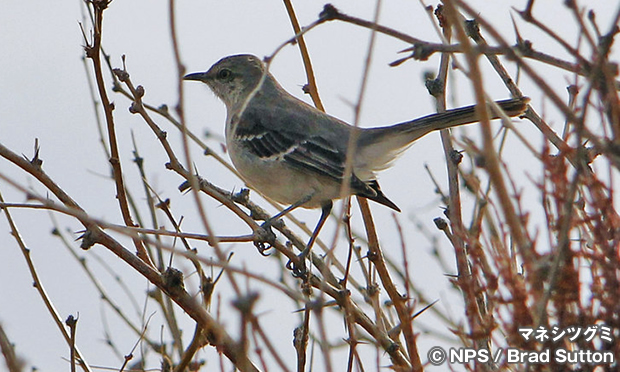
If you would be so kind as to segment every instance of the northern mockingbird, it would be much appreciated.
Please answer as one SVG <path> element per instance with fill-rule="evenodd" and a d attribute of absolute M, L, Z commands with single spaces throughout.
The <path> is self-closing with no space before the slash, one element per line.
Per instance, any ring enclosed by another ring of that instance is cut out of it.
<path fill-rule="evenodd" d="M 394 159 L 416 140 L 432 131 L 470 123 L 477 122 L 474 106 L 459 108 L 390 126 L 366 129 L 354 127 L 309 105 L 286 92 L 267 70 L 265 65 L 258 57 L 251 55 L 234 55 L 222 59 L 205 72 L 187 74 L 184 79 L 204 82 L 225 103 L 227 110 L 226 127 L 225 131 L 227 147 L 233 163 L 248 186 L 274 201 L 290 206 L 266 222 L 268 224 L 296 207 L 313 208 L 322 208 L 322 215 L 306 248 L 301 254 L 298 268 L 303 271 L 304 260 L 331 210 L 333 200 L 341 198 L 342 183 L 347 182 L 349 186 L 349 194 L 365 197 L 400 212 L 398 207 L 384 195 L 376 179 L 376 173 L 389 167 Z M 523 113 L 530 99 L 521 98 L 496 102 L 508 116 L 517 116 Z M 352 169 L 349 176 L 345 179 L 345 169 L 349 139 L 354 132 L 357 136 L 351 161 Z M 491 110 L 493 120 L 500 117 Z"/>

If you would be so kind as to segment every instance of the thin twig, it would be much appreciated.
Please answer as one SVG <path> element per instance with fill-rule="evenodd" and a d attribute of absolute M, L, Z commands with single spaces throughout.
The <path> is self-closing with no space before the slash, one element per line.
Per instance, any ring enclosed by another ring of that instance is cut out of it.
<path fill-rule="evenodd" d="M 117 195 L 116 195 L 124 222 L 128 226 L 135 226 L 128 205 L 119 153 L 113 113 L 114 105 L 110 101 L 107 94 L 101 66 L 101 42 L 103 23 L 103 14 L 108 5 L 108 1 L 100 0 L 92 2 L 95 14 L 93 26 L 93 40 L 91 44 L 87 39 L 85 48 L 87 58 L 91 59 L 93 64 L 97 88 L 104 110 L 111 156 L 109 160 L 112 167 Z M 148 264 L 153 265 L 144 246 L 137 240 L 134 242 L 138 256 Z"/>
<path fill-rule="evenodd" d="M 411 320 L 411 310 L 407 304 L 406 299 L 397 291 L 396 287 L 392 281 L 391 276 L 385 264 L 381 250 L 380 250 L 375 228 L 368 204 L 367 199 L 358 196 L 358 201 L 368 236 L 369 248 L 369 259 L 373 264 L 378 273 L 382 283 L 397 312 L 405 338 L 411 368 L 415 371 L 422 371 L 422 366 L 418 352 L 415 337 Z"/>
<path fill-rule="evenodd" d="M 21 235 L 15 222 L 12 217 L 12 215 L 8 209 L 3 210 L 13 237 L 19 246 L 27 265 L 35 287 L 46 307 L 48 311 L 68 345 L 69 345 L 75 354 L 75 359 L 79 361 L 80 367 L 86 372 L 91 372 L 90 366 L 86 361 L 76 345 L 71 346 L 72 344 L 72 338 L 71 334 L 67 333 L 64 323 L 60 315 L 56 309 L 51 299 L 47 293 L 39 277 L 33 261 L 31 257 L 31 252 L 28 248 Z M 4 203 L 4 198 L 0 192 L 0 202 Z"/>

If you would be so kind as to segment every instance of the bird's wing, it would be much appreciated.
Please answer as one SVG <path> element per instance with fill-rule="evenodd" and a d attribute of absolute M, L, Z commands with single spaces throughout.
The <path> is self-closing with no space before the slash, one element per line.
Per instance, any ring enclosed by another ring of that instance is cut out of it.
<path fill-rule="evenodd" d="M 340 184 L 344 181 L 344 177 L 349 136 L 352 130 L 350 126 L 312 108 L 304 103 L 300 105 L 256 105 L 246 111 L 235 126 L 235 140 L 245 146 L 250 153 L 264 160 L 278 160 L 283 161 L 291 167 L 310 172 L 317 175 L 330 178 Z M 395 210 L 400 211 L 398 207 L 383 194 L 375 180 L 361 180 L 353 171 L 348 180 L 352 193 L 361 196 L 365 197 L 387 206 Z M 295 106 L 295 111 L 289 108 Z"/>
<path fill-rule="evenodd" d="M 245 146 L 250 153 L 264 160 L 277 160 L 284 161 L 295 168 L 302 168 L 323 176 L 329 177 L 339 182 L 343 181 L 346 153 L 318 134 L 294 132 L 287 129 L 264 125 L 261 121 L 250 115 L 244 115 L 237 127 L 235 140 Z"/>

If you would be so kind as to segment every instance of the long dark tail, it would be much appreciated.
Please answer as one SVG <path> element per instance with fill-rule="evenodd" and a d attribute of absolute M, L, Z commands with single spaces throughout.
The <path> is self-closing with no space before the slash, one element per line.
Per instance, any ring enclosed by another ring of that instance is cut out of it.
<path fill-rule="evenodd" d="M 394 139 L 394 142 L 403 142 L 401 146 L 397 143 L 391 144 L 387 147 L 392 149 L 404 146 L 433 131 L 476 122 L 479 121 L 474 105 L 445 111 L 442 113 L 438 113 L 390 126 L 374 128 L 362 132 L 358 144 L 361 146 L 375 142 L 383 142 L 388 136 Z M 519 116 L 525 111 L 530 100 L 527 96 L 526 97 L 497 101 L 497 105 L 510 117 Z M 489 111 L 491 115 L 491 119 L 496 119 L 500 117 L 491 107 Z"/>
<path fill-rule="evenodd" d="M 387 168 L 395 159 L 417 139 L 432 131 L 477 122 L 479 119 L 475 111 L 475 106 L 469 106 L 450 110 L 443 113 L 434 114 L 410 121 L 386 127 L 373 128 L 361 130 L 358 138 L 354 169 L 358 177 L 365 182 L 375 179 L 375 173 Z M 520 115 L 526 110 L 529 98 L 526 97 L 495 102 L 508 116 L 512 117 Z M 491 119 L 499 118 L 499 114 L 490 109 Z M 377 201 L 396 209 L 388 204 L 389 200 L 383 203 L 378 200 Z M 382 194 L 377 191 L 377 195 Z"/>

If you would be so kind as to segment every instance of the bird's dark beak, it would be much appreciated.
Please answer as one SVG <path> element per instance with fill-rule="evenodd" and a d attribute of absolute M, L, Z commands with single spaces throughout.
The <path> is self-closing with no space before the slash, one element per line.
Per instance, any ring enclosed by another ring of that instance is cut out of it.
<path fill-rule="evenodd" d="M 184 80 L 202 81 L 205 82 L 208 78 L 207 72 L 197 72 L 199 73 L 194 73 L 188 74 L 183 77 L 183 81 Z"/>

